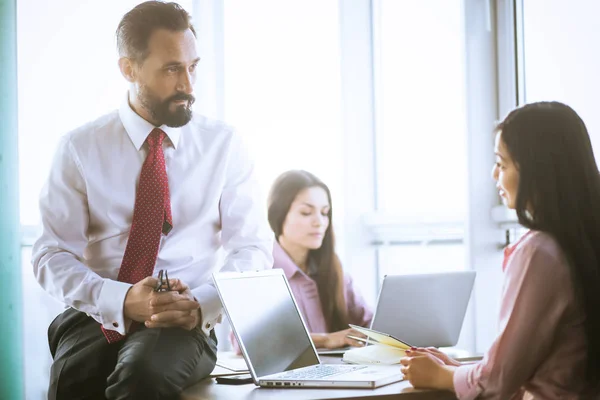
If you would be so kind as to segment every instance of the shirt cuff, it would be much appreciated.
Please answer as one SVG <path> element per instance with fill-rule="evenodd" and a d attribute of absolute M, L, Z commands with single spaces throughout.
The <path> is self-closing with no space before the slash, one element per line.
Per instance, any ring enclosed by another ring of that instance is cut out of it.
<path fill-rule="evenodd" d="M 121 282 L 109 279 L 104 279 L 104 280 L 98 301 L 98 308 L 100 312 L 100 322 L 104 329 L 115 331 L 122 335 L 126 335 L 126 325 L 123 311 L 125 298 L 128 291 L 132 285 L 128 283 Z"/>
<path fill-rule="evenodd" d="M 478 366 L 478 362 L 473 364 L 461 365 L 455 369 L 454 374 L 453 381 L 456 397 L 460 400 L 471 400 L 476 398 L 480 394 L 481 390 L 480 386 L 476 383 L 472 381 L 472 370 Z"/>
<path fill-rule="evenodd" d="M 215 287 L 209 284 L 205 284 L 193 290 L 192 293 L 200 305 L 201 315 L 202 313 L 201 330 L 208 336 L 216 324 L 221 322 L 222 318 L 222 305 Z"/>

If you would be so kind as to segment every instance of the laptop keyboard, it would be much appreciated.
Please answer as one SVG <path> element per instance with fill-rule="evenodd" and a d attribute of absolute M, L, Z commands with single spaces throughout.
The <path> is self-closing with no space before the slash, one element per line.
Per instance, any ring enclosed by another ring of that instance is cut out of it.
<path fill-rule="evenodd" d="M 313 367 L 290 371 L 276 377 L 279 379 L 290 380 L 299 379 L 317 379 L 342 373 L 346 373 L 366 368 L 367 366 L 334 365 L 333 365 L 326 364 L 324 365 L 318 365 Z"/>

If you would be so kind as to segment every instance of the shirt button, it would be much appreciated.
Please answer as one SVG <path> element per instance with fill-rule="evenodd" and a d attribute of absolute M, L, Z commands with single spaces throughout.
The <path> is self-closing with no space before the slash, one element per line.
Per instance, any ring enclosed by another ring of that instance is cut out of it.
<path fill-rule="evenodd" d="M 206 329 L 210 329 L 211 328 L 211 324 L 210 323 L 206 323 L 205 326 Z"/>
<path fill-rule="evenodd" d="M 119 326 L 120 325 L 116 322 L 114 322 L 112 323 L 113 327 L 118 328 Z"/>

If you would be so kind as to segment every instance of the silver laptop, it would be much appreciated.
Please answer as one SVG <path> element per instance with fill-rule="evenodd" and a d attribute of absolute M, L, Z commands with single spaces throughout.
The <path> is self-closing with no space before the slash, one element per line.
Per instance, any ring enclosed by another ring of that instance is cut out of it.
<path fill-rule="evenodd" d="M 446 347 L 456 345 L 460 333 L 476 275 L 475 271 L 454 272 L 410 275 L 385 275 L 378 298 L 376 310 L 371 325 L 371 329 L 389 334 L 417 347 Z"/>
<path fill-rule="evenodd" d="M 377 366 L 322 364 L 299 311 L 283 270 L 278 269 L 257 272 L 219 273 L 213 274 L 213 280 L 235 335 L 254 381 L 257 386 L 283 388 L 314 387 L 374 388 L 402 380 L 403 376 L 398 365 L 392 366 Z"/>

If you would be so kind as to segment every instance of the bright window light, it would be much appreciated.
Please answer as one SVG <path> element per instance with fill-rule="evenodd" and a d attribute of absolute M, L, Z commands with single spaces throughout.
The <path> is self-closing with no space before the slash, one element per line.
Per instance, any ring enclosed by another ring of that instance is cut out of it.
<path fill-rule="evenodd" d="M 340 45 L 338 3 L 334 1 L 313 0 L 295 1 L 265 0 L 227 0 L 224 4 L 224 104 L 225 121 L 235 127 L 244 137 L 255 159 L 260 182 L 266 192 L 279 174 L 289 169 L 304 169 L 315 174 L 331 188 L 336 208 L 336 221 L 342 215 L 339 211 L 342 203 L 342 164 Z"/>
<path fill-rule="evenodd" d="M 523 2 L 524 78 L 526 103 L 538 101 L 561 101 L 573 107 L 586 123 L 596 155 L 596 160 L 600 162 L 600 116 L 597 110 L 597 96 L 600 91 L 600 56 L 594 45 L 600 41 L 600 26 L 597 22 L 597 17 L 600 12 L 600 2 L 590 1 L 527 0 Z"/>
<path fill-rule="evenodd" d="M 463 0 L 379 0 L 375 21 L 377 66 L 376 70 L 377 161 L 378 210 L 416 227 L 422 223 L 450 222 L 462 227 L 467 211 L 467 186 L 466 152 L 467 148 L 465 83 L 466 69 L 464 10 Z M 408 236 L 405 243 L 386 245 L 379 248 L 379 277 L 386 275 L 458 270 L 466 268 L 464 245 L 458 240 L 430 246 L 427 242 L 413 244 Z"/>
<path fill-rule="evenodd" d="M 465 37 L 463 0 L 380 0 L 378 40 L 379 54 L 377 110 L 378 120 L 378 189 L 379 209 L 405 218 L 410 221 L 428 220 L 463 221 L 467 204 L 465 80 Z"/>

